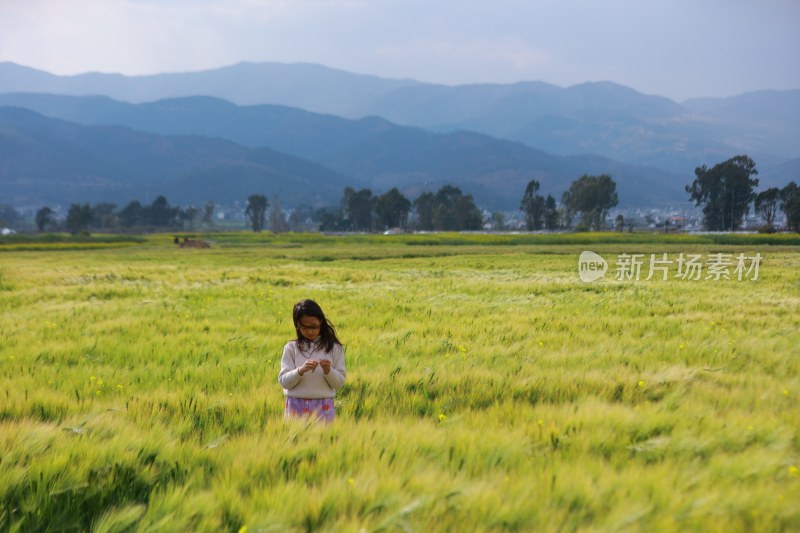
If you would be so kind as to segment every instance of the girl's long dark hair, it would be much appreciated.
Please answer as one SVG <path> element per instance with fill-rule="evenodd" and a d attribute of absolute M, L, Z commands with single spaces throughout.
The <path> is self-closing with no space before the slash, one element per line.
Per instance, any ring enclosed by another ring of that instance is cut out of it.
<path fill-rule="evenodd" d="M 299 327 L 301 318 L 305 316 L 316 317 L 320 322 L 320 336 L 314 344 L 318 347 L 324 348 L 326 353 L 329 353 L 333 348 L 335 344 L 342 345 L 337 337 L 334 326 L 326 318 L 320 306 L 315 301 L 308 299 L 300 301 L 293 306 L 293 320 L 297 335 L 297 342 L 299 346 L 307 345 L 311 347 L 312 343 L 301 334 Z"/>

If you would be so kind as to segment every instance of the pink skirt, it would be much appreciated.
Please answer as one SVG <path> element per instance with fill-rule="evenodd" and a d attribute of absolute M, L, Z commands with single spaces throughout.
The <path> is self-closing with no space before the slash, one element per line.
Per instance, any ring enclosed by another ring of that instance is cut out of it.
<path fill-rule="evenodd" d="M 334 421 L 334 403 L 333 398 L 311 399 L 307 399 L 291 397 L 286 397 L 284 416 L 287 419 L 299 417 L 315 415 L 317 419 L 329 423 Z"/>

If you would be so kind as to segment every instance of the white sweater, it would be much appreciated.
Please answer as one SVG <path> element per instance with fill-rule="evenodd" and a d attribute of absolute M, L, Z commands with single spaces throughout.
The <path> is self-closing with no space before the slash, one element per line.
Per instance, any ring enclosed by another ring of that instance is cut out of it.
<path fill-rule="evenodd" d="M 311 399 L 331 398 L 335 397 L 335 391 L 343 386 L 346 378 L 345 360 L 343 347 L 337 343 L 328 354 L 323 348 L 305 345 L 302 351 L 294 339 L 285 345 L 281 361 L 281 367 L 278 378 L 286 396 L 298 398 Z M 297 370 L 309 359 L 319 360 L 326 359 L 331 360 L 331 368 L 329 374 L 325 375 L 321 365 L 311 371 L 307 371 L 301 376 Z"/>

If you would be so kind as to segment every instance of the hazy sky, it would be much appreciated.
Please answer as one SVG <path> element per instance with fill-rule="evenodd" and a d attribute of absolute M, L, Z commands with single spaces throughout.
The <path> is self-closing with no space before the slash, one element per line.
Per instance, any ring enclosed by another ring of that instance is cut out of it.
<path fill-rule="evenodd" d="M 200 70 L 248 61 L 311 62 L 359 73 L 448 84 L 540 80 L 563 86 L 589 81 L 609 80 L 680 101 L 694 96 L 727 96 L 760 89 L 800 89 L 800 0 L 0 0 L 0 59 L 60 74 L 74 74 L 92 71 L 134 74 Z"/>

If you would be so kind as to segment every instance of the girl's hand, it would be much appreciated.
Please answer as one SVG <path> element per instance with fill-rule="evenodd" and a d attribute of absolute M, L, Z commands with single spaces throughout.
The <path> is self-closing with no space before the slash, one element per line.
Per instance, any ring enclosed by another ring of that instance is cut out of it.
<path fill-rule="evenodd" d="M 323 370 L 326 375 L 330 373 L 331 365 L 331 361 L 326 359 L 323 359 L 319 361 L 319 365 L 321 366 Z"/>
<path fill-rule="evenodd" d="M 318 366 L 319 362 L 315 360 L 307 360 L 298 370 L 300 375 L 302 376 L 305 372 L 309 371 L 313 371 Z"/>

